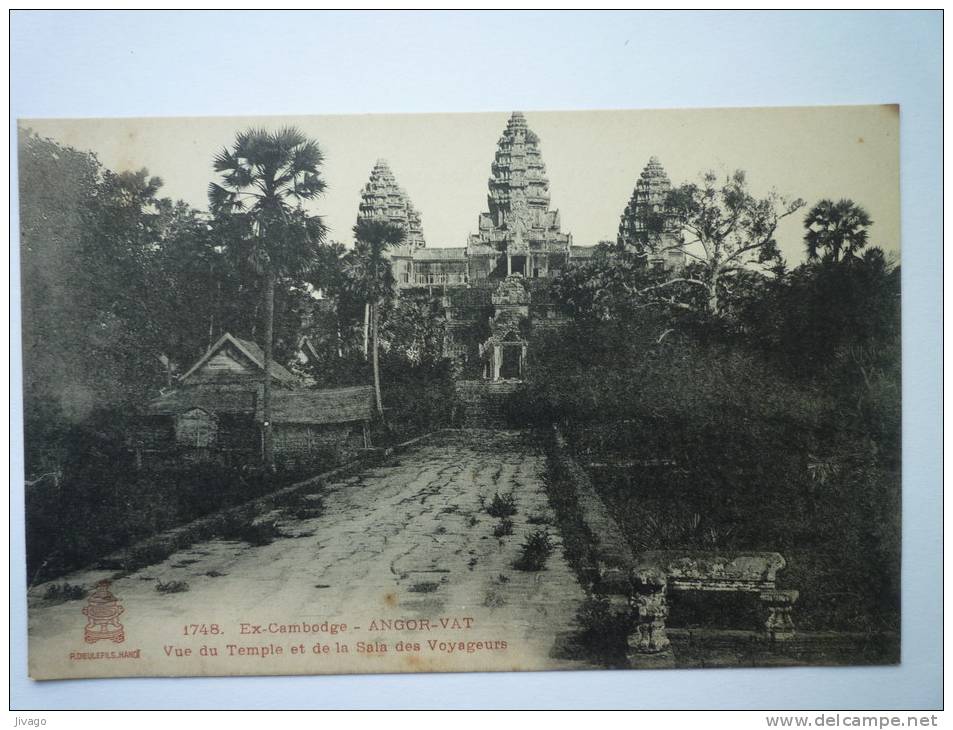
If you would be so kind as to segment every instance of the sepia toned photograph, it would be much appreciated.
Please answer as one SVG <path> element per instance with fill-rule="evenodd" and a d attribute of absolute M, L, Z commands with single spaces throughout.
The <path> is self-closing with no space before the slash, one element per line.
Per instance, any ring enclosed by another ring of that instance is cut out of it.
<path fill-rule="evenodd" d="M 34 679 L 125 677 L 888 665 L 900 663 L 901 575 L 900 107 L 872 106 L 261 117 L 20 119 L 18 133 L 29 674 Z"/>

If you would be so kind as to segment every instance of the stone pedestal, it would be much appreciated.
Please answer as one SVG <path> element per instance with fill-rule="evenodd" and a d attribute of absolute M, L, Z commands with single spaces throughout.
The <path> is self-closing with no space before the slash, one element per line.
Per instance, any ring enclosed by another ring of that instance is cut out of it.
<path fill-rule="evenodd" d="M 797 600 L 799 593 L 795 590 L 785 590 L 776 589 L 763 591 L 760 595 L 760 599 L 767 612 L 765 624 L 765 630 L 767 638 L 773 641 L 780 641 L 792 639 L 795 635 L 795 627 L 792 616 L 794 604 Z"/>

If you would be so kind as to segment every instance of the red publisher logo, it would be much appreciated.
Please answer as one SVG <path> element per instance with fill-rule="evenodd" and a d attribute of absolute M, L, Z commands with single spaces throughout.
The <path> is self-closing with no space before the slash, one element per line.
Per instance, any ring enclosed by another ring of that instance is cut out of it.
<path fill-rule="evenodd" d="M 116 643 L 122 643 L 125 639 L 123 627 L 119 620 L 119 616 L 125 611 L 119 601 L 109 590 L 110 580 L 102 580 L 97 583 L 94 592 L 89 596 L 87 604 L 83 609 L 83 613 L 87 618 L 87 623 L 84 634 L 86 643 L 94 643 L 101 640 L 110 640 Z"/>

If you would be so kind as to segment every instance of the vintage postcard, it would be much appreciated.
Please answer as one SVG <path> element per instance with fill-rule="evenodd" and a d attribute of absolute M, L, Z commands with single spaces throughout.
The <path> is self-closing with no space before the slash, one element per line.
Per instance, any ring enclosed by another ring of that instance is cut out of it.
<path fill-rule="evenodd" d="M 440 672 L 626 668 L 894 664 L 900 657 L 900 300 L 899 107 L 847 107 L 229 118 L 23 119 L 18 124 L 30 677 L 41 679 L 135 676 Z"/>

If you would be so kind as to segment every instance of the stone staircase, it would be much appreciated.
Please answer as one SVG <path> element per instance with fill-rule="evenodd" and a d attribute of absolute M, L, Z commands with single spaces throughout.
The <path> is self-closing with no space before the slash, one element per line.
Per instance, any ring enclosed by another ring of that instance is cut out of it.
<path fill-rule="evenodd" d="M 462 428 L 471 428 L 503 430 L 508 428 L 505 413 L 505 402 L 520 387 L 520 381 L 506 380 L 497 382 L 485 381 L 459 381 L 455 384 L 456 410 L 455 422 Z"/>

